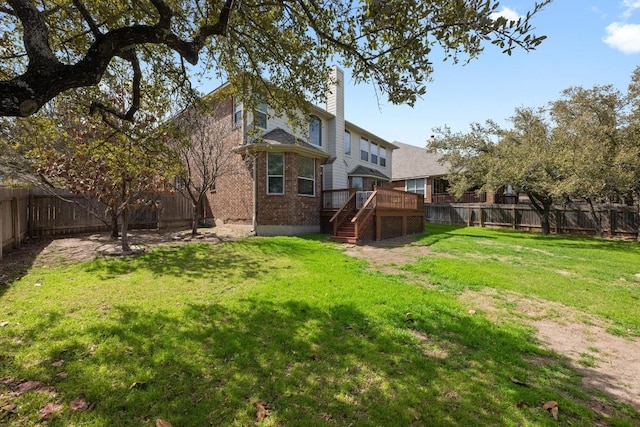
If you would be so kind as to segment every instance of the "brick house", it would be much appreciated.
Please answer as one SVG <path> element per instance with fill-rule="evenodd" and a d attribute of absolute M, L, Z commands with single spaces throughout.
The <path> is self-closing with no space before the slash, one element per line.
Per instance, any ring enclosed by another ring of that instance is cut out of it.
<path fill-rule="evenodd" d="M 251 224 L 256 235 L 294 235 L 312 232 L 331 231 L 333 217 L 338 210 L 345 212 L 345 204 L 358 193 L 365 200 L 380 184 L 390 182 L 392 167 L 392 152 L 397 146 L 354 124 L 345 120 L 343 71 L 336 67 L 332 70 L 335 83 L 327 93 L 326 108 L 309 105 L 308 131 L 293 130 L 284 118 L 272 115 L 268 105 L 259 103 L 254 111 L 247 111 L 229 95 L 223 97 L 214 110 L 213 122 L 224 121 L 232 125 L 224 141 L 225 147 L 238 155 L 231 160 L 235 163 L 234 172 L 217 177 L 215 185 L 208 193 L 204 212 L 218 223 Z M 369 230 L 376 225 L 374 219 L 369 221 Z M 224 90 L 225 85 L 213 92 Z"/>
<path fill-rule="evenodd" d="M 425 204 L 470 203 L 492 204 L 497 203 L 518 203 L 518 195 L 502 189 L 496 193 L 478 193 L 474 191 L 467 191 L 459 198 L 455 198 L 449 191 L 449 184 L 446 178 L 449 172 L 449 163 L 441 163 L 441 154 L 429 152 L 427 149 L 395 141 L 394 145 L 398 147 L 393 154 L 392 182 L 388 185 L 395 189 L 423 195 Z"/>

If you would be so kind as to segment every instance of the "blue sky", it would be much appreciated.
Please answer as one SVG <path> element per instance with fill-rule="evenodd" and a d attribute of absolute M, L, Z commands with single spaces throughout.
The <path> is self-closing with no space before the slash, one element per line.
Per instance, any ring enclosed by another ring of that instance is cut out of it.
<path fill-rule="evenodd" d="M 612 84 L 621 91 L 625 91 L 633 71 L 640 63 L 640 0 L 555 0 L 533 19 L 536 34 L 543 34 L 548 37 L 538 49 L 530 52 L 516 51 L 509 57 L 489 44 L 480 58 L 466 65 L 435 62 L 434 81 L 428 85 L 426 94 L 412 107 L 391 105 L 382 97 L 379 105 L 373 85 L 354 85 L 349 74 L 349 70 L 345 69 L 345 115 L 348 120 L 389 141 L 399 141 L 418 146 L 424 146 L 434 127 L 447 125 L 454 131 L 468 131 L 470 123 L 492 119 L 505 126 L 509 126 L 508 119 L 517 107 L 537 107 L 559 98 L 562 90 L 572 86 L 592 87 L 596 85 Z M 524 15 L 531 7 L 535 0 L 503 0 L 499 9 L 506 14 L 516 13 Z"/>

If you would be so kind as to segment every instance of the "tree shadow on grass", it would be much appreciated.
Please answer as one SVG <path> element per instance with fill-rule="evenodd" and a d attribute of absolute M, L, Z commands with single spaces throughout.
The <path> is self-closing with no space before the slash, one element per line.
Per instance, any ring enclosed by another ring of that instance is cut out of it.
<path fill-rule="evenodd" d="M 597 416 L 576 398 L 586 401 L 591 397 L 578 387 L 579 376 L 563 362 L 540 350 L 524 331 L 501 328 L 478 316 L 463 316 L 445 307 L 423 307 L 408 317 L 390 310 L 383 325 L 352 305 L 314 306 L 295 300 L 279 302 L 249 298 L 228 306 L 217 304 L 193 304 L 169 310 L 153 310 L 125 305 L 110 308 L 104 317 L 82 330 L 68 331 L 61 317 L 49 319 L 46 328 L 36 327 L 26 332 L 33 340 L 50 342 L 45 353 L 33 357 L 42 361 L 38 364 L 22 364 L 10 357 L 0 364 L 9 373 L 55 385 L 56 393 L 51 399 L 66 406 L 50 420 L 50 425 L 86 424 L 119 425 L 147 425 L 161 417 L 175 425 L 250 425 L 255 422 L 255 402 L 264 401 L 271 409 L 268 425 L 419 425 L 442 426 L 475 425 L 558 425 L 539 405 L 546 400 L 558 400 L 564 419 L 576 425 L 594 425 Z M 89 402 L 90 410 L 71 412 L 67 404 L 81 396 Z M 38 419 L 37 415 L 22 413 L 23 404 L 12 417 L 24 424 Z M 526 361 L 547 356 L 545 366 Z M 638 413 L 632 410 L 627 420 L 640 421 Z M 529 385 L 516 385 L 511 378 L 517 378 Z M 53 367 L 56 360 L 64 360 L 63 367 Z M 17 399 L 29 399 L 28 392 Z"/>
<path fill-rule="evenodd" d="M 196 279 L 209 278 L 228 278 L 233 277 L 246 279 L 257 277 L 265 271 L 265 266 L 261 259 L 257 258 L 251 254 L 251 246 L 246 242 L 227 242 L 215 245 L 204 243 L 175 246 L 158 246 L 148 253 L 133 257 L 103 260 L 87 265 L 87 271 L 97 274 L 103 279 L 108 279 L 127 274 L 139 269 L 147 270 L 158 276 L 186 277 Z M 244 246 L 244 254 L 237 249 Z M 234 245 L 232 249 L 226 245 Z"/>
<path fill-rule="evenodd" d="M 49 239 L 34 239 L 22 244 L 20 248 L 14 249 L 9 252 L 3 253 L 3 257 L 0 263 L 0 299 L 8 289 L 11 283 L 20 279 L 25 276 L 33 265 L 38 256 L 48 245 L 52 241 Z"/>

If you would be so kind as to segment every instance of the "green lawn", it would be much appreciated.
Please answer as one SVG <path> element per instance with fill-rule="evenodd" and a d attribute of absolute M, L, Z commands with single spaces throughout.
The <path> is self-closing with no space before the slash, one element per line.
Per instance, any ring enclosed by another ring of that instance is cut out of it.
<path fill-rule="evenodd" d="M 530 330 L 515 322 L 493 323 L 458 300 L 457 294 L 466 287 L 497 286 L 558 301 L 605 317 L 637 334 L 639 322 L 634 313 L 624 314 L 623 306 L 638 298 L 639 245 L 583 239 L 544 238 L 522 234 L 428 226 L 430 232 L 417 241 L 449 256 L 422 259 L 410 269 L 433 278 L 434 290 L 405 277 L 387 275 L 371 270 L 366 262 L 346 256 L 341 245 L 324 242 L 322 238 L 253 238 L 216 245 L 195 244 L 173 248 L 161 247 L 136 258 L 99 260 L 47 269 L 33 269 L 0 292 L 0 411 L 0 425 L 29 426 L 39 424 L 47 404 L 58 405 L 46 421 L 51 426 L 154 426 L 158 417 L 178 426 L 255 425 L 257 401 L 267 403 L 271 412 L 259 425 L 316 426 L 443 426 L 512 425 L 516 426 L 599 425 L 631 426 L 640 424 L 639 412 L 580 385 L 580 377 L 564 359 L 539 347 Z M 574 299 L 540 283 L 544 274 L 555 277 L 558 268 L 577 274 L 589 291 L 567 279 L 554 287 L 571 286 Z M 559 402 L 559 422 L 540 406 L 548 399 Z M 589 409 L 591 401 L 605 402 L 611 409 L 608 418 Z M 596 265 L 602 257 L 615 263 L 605 271 Z M 87 402 L 88 409 L 71 410 L 71 402 Z M 536 271 L 529 283 L 522 271 Z M 526 382 L 526 386 L 515 384 L 513 378 Z"/>

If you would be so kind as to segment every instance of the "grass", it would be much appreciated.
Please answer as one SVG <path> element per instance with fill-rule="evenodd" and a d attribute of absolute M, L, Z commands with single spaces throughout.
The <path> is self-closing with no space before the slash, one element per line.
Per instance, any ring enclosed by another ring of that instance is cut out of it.
<path fill-rule="evenodd" d="M 0 408 L 0 425 L 29 426 L 44 422 L 42 409 L 49 403 L 61 405 L 45 421 L 52 426 L 153 426 L 159 417 L 177 426 L 231 425 L 243 426 L 256 424 L 256 402 L 266 403 L 271 412 L 259 425 L 453 426 L 484 425 L 555 426 L 559 424 L 540 406 L 547 400 L 559 401 L 560 425 L 602 425 L 602 414 L 590 410 L 590 401 L 606 402 L 611 409 L 606 424 L 632 427 L 640 422 L 638 411 L 581 387 L 579 374 L 563 359 L 537 346 L 530 330 L 512 322 L 496 324 L 481 315 L 473 314 L 455 297 L 462 280 L 471 280 L 474 286 L 492 286 L 467 273 L 462 277 L 436 273 L 439 267 L 423 260 L 415 267 L 447 285 L 433 290 L 401 277 L 374 272 L 365 261 L 347 257 L 340 246 L 317 238 L 254 238 L 216 245 L 196 244 L 171 248 L 163 246 L 136 258 L 98 260 L 54 268 L 32 269 L 0 294 L 0 348 Z M 437 251 L 451 250 L 454 258 L 472 249 L 459 247 L 460 242 L 476 245 L 489 236 L 475 236 L 476 230 L 442 229 L 420 239 Z M 557 239 L 555 246 L 569 256 L 571 247 L 588 252 L 589 240 Z M 495 243 L 528 245 L 529 236 L 496 235 Z M 637 246 L 612 243 L 621 257 L 636 253 Z M 71 410 L 70 403 L 79 399 L 88 402 L 87 410 Z M 33 391 L 22 391 L 26 380 L 39 381 Z M 493 245 L 505 257 L 515 257 L 503 246 Z M 607 254 L 608 241 L 592 248 Z M 634 327 L 623 315 L 617 322 Z M 584 306 L 610 310 L 585 301 Z M 523 285 L 523 292 L 535 292 Z"/>
<path fill-rule="evenodd" d="M 429 246 L 434 254 L 447 255 L 424 257 L 417 264 L 405 266 L 407 270 L 427 275 L 440 289 L 456 293 L 468 288 L 478 289 L 487 287 L 500 290 L 515 291 L 521 294 L 557 302 L 600 317 L 613 323 L 609 331 L 626 336 L 640 336 L 640 317 L 634 308 L 640 299 L 640 243 L 625 241 L 610 241 L 588 238 L 551 236 L 482 228 L 459 228 L 447 226 L 429 225 L 429 234 L 419 239 L 418 243 Z"/>

